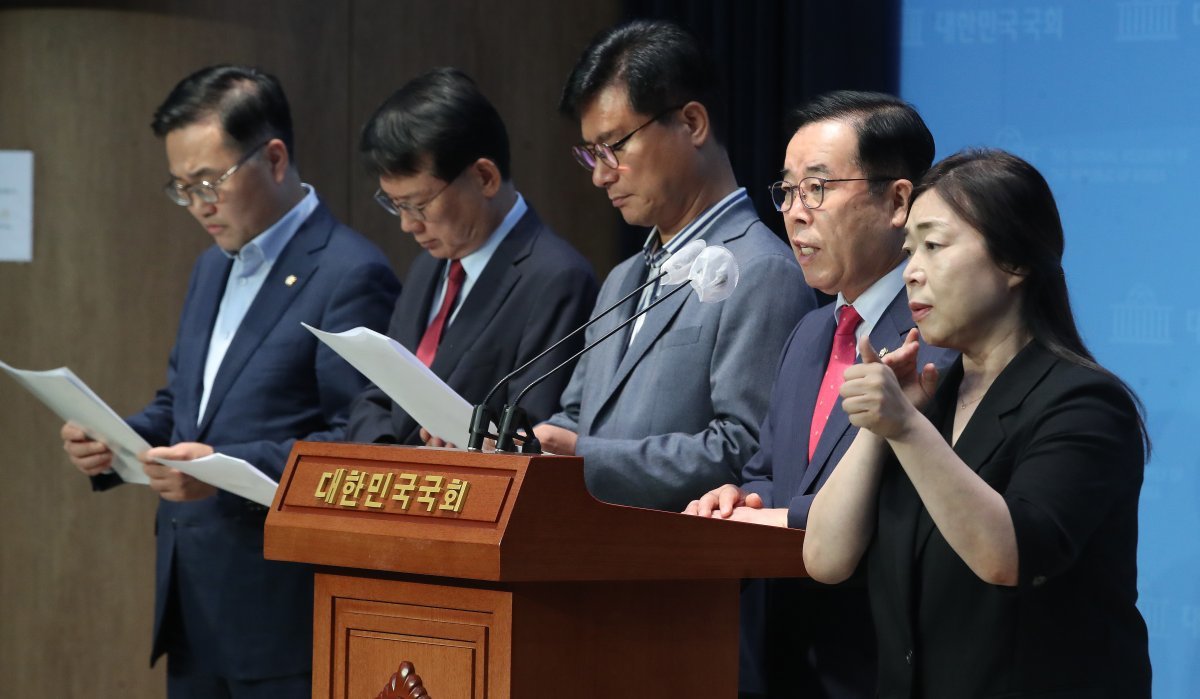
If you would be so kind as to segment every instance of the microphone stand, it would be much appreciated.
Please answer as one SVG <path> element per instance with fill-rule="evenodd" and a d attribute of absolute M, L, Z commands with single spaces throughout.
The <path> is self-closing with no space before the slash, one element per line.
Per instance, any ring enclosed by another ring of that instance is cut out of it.
<path fill-rule="evenodd" d="M 607 308 L 502 378 L 488 393 L 482 402 L 474 407 L 471 419 L 467 451 L 481 451 L 486 438 L 496 439 L 499 444 L 499 436 L 492 434 L 488 431 L 490 423 L 497 422 L 495 411 L 490 408 L 489 403 L 496 392 L 514 377 L 579 333 L 583 331 L 651 285 L 658 282 L 668 274 L 664 271 L 639 286 Z M 524 428 L 526 424 L 518 424 L 512 428 Z M 503 426 L 499 433 L 504 434 Z M 529 429 L 528 434 L 533 434 Z"/>
<path fill-rule="evenodd" d="M 540 443 L 533 434 L 532 426 L 524 410 L 519 407 L 519 402 L 527 392 L 632 322 L 683 289 L 689 288 L 688 284 L 682 282 L 679 286 L 657 299 L 642 310 L 636 313 L 599 338 L 594 341 L 554 368 L 529 384 L 518 394 L 511 405 L 505 406 L 496 442 L 496 452 L 516 452 L 515 440 L 521 440 L 520 454 L 542 454 Z M 524 429 L 526 434 L 522 437 L 516 433 L 516 429 Z M 471 439 L 475 438 L 473 423 Z"/>

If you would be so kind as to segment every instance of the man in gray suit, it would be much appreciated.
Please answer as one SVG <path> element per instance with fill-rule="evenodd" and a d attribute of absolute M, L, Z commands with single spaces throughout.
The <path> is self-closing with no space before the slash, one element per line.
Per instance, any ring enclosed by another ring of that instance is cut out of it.
<path fill-rule="evenodd" d="M 589 492 L 607 502 L 678 511 L 699 493 L 740 477 L 742 466 L 758 450 L 759 425 L 765 414 L 774 365 L 792 326 L 816 304 L 791 252 L 759 219 L 744 189 L 737 186 L 721 136 L 721 106 L 713 72 L 694 38 L 670 23 L 639 21 L 613 28 L 596 39 L 579 60 L 564 90 L 560 111 L 580 121 L 583 142 L 573 153 L 629 224 L 652 227 L 642 252 L 616 266 L 601 289 L 596 308 L 605 309 L 656 274 L 663 259 L 696 238 L 729 248 L 739 263 L 742 282 L 724 303 L 701 304 L 691 292 L 676 294 L 580 360 L 562 397 L 563 410 L 534 429 L 544 448 L 553 453 L 582 455 Z M 654 286 L 587 330 L 589 341 L 602 336 L 664 291 Z"/>

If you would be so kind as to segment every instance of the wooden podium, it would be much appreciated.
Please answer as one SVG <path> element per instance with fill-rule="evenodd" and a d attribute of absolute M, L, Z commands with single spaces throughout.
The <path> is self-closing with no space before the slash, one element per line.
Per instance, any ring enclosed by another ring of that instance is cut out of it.
<path fill-rule="evenodd" d="M 736 697 L 739 579 L 743 577 L 803 577 L 802 532 L 600 503 L 586 492 L 581 458 L 470 453 L 458 450 L 297 442 L 265 524 L 266 557 L 315 564 L 313 698 L 350 699 L 373 697 L 402 660 L 413 661 L 434 699 L 526 699 L 540 697 Z"/>

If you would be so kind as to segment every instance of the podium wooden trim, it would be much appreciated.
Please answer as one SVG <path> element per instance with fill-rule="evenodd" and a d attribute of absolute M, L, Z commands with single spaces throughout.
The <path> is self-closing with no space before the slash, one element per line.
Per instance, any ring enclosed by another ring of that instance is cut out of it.
<path fill-rule="evenodd" d="M 431 694 L 441 699 L 499 699 L 571 695 L 575 699 L 623 694 L 650 696 L 736 696 L 738 597 L 741 577 L 803 577 L 802 532 L 601 503 L 587 493 L 580 458 L 472 453 L 459 450 L 297 442 L 266 521 L 264 548 L 267 558 L 315 564 L 313 698 L 373 697 L 401 659 L 415 662 Z M 458 498 L 450 484 L 465 488 Z"/>

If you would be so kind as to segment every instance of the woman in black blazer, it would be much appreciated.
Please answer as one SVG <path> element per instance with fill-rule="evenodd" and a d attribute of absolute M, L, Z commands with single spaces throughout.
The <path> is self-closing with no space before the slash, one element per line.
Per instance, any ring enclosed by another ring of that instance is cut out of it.
<path fill-rule="evenodd" d="M 812 504 L 804 549 L 809 574 L 822 582 L 840 582 L 854 573 L 864 556 L 880 651 L 880 696 L 949 699 L 1036 697 L 1040 699 L 1142 699 L 1151 696 L 1146 626 L 1135 606 L 1138 498 L 1148 444 L 1137 401 L 1126 385 L 1096 363 L 1081 341 L 1072 316 L 1062 270 L 1063 232 L 1054 199 L 1043 177 L 1027 162 L 1001 151 L 968 151 L 937 163 L 915 191 L 904 244 L 911 258 L 904 274 L 914 320 L 928 343 L 960 350 L 962 357 L 939 383 L 933 366 L 916 367 L 916 330 L 905 347 L 880 360 L 866 341 L 859 346 L 864 362 L 847 370 L 841 396 L 852 423 L 864 428 Z"/>

